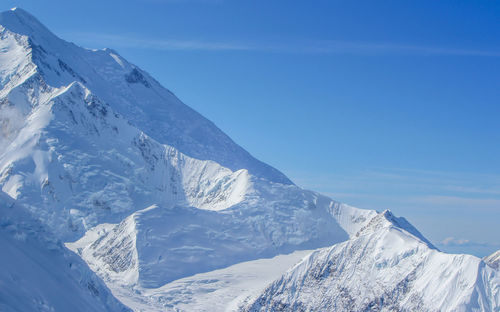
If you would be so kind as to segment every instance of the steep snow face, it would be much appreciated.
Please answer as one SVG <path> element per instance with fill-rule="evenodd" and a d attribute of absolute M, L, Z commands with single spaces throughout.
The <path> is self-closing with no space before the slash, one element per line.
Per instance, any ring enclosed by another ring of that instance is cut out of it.
<path fill-rule="evenodd" d="M 452 255 L 439 252 L 420 238 L 412 234 L 403 227 L 397 227 L 390 221 L 382 226 L 373 227 L 371 231 L 362 231 L 359 236 L 343 243 L 314 252 L 269 286 L 263 293 L 241 309 L 245 311 L 444 311 L 498 311 L 500 307 L 499 273 L 486 265 L 481 259 L 467 255 Z M 380 219 L 391 219 L 382 215 L 374 218 L 380 226 Z"/>
<path fill-rule="evenodd" d="M 494 253 L 489 256 L 485 257 L 484 260 L 487 264 L 496 269 L 500 269 L 500 250 Z"/>
<path fill-rule="evenodd" d="M 222 268 L 239 262 L 270 257 L 300 249 L 312 249 L 333 244 L 348 239 L 348 235 L 331 215 L 328 208 L 335 203 L 312 192 L 295 193 L 280 188 L 284 185 L 278 184 L 273 191 L 278 194 L 285 193 L 274 198 L 269 194 L 265 197 L 261 194 L 227 209 L 219 211 L 200 210 L 196 208 L 177 206 L 171 207 L 153 206 L 133 214 L 120 223 L 97 236 L 93 234 L 100 229 L 93 230 L 80 240 L 67 246 L 81 255 L 94 270 L 105 280 L 115 284 L 137 285 L 148 288 L 156 288 L 174 280 L 200 273 Z M 259 192 L 256 186 L 255 195 Z"/>
<path fill-rule="evenodd" d="M 245 310 L 392 310 L 499 310 L 499 273 L 473 256 L 442 254 L 404 219 L 395 217 L 388 210 L 380 214 L 337 203 L 326 197 L 297 187 L 278 171 L 256 160 L 207 120 L 186 106 L 147 74 L 111 50 L 89 51 L 59 39 L 25 11 L 17 9 L 0 14 L 0 187 L 3 192 L 0 204 L 15 201 L 25 217 L 14 219 L 16 209 L 1 210 L 0 238 L 10 256 L 0 258 L 0 264 L 7 268 L 0 280 L 0 310 L 19 306 L 29 310 L 68 310 L 69 302 L 89 310 L 123 310 L 84 264 L 63 249 L 58 240 L 76 241 L 67 245 L 118 293 L 148 304 L 153 301 L 161 308 L 174 308 L 176 287 L 197 273 L 208 277 L 210 271 L 254 259 L 267 258 L 297 250 L 318 248 L 350 240 L 316 252 L 267 288 L 257 299 L 244 306 Z M 189 286 L 182 291 L 185 302 L 198 302 L 189 296 Z M 497 256 L 485 260 L 494 268 Z M 21 302 L 23 296 L 34 300 Z M 7 288 L 18 282 L 19 288 Z"/>
<path fill-rule="evenodd" d="M 89 231 L 78 241 L 67 246 L 82 256 L 87 262 L 110 286 L 125 285 L 155 288 L 176 279 L 224 267 L 240 262 L 291 252 L 298 249 L 310 249 L 327 246 L 347 239 L 354 234 L 353 229 L 362 229 L 376 212 L 358 209 L 337 203 L 322 195 L 301 189 L 294 185 L 286 185 L 248 176 L 245 171 L 232 173 L 214 183 L 208 178 L 206 182 L 198 177 L 210 176 L 224 168 L 214 167 L 209 170 L 204 166 L 216 164 L 187 159 L 183 162 L 190 171 L 180 180 L 195 181 L 186 184 L 193 187 L 179 187 L 180 192 L 185 189 L 190 198 L 189 203 L 168 201 L 163 205 L 155 205 L 134 213 L 118 224 L 99 226 Z M 224 209 L 206 209 L 214 202 L 212 189 L 220 189 L 220 185 L 232 191 L 230 196 L 222 196 L 220 203 L 228 202 L 232 205 Z M 234 194 L 241 194 L 241 200 L 233 201 Z"/>
<path fill-rule="evenodd" d="M 297 187 L 267 169 L 261 175 L 246 155 L 242 158 L 236 145 L 228 145 L 220 131 L 181 103 L 146 74 L 127 62 L 111 51 L 91 51 L 82 49 L 58 39 L 23 10 L 15 10 L 1 14 L 3 50 L 16 60 L 11 64 L 0 64 L 3 85 L 0 109 L 2 113 L 3 147 L 0 157 L 0 187 L 63 241 L 75 241 L 94 226 L 74 250 L 83 256 L 104 279 L 124 284 L 157 287 L 175 279 L 261 257 L 270 257 L 295 250 L 323 247 L 345 240 L 368 221 L 372 211 L 363 211 L 334 202 L 326 197 Z M 183 154 L 176 147 L 158 142 L 162 139 L 201 153 L 215 153 L 214 159 L 226 164 L 225 157 L 244 162 L 249 169 L 232 170 L 212 160 L 199 160 Z M 140 130 L 151 129 L 157 140 Z M 154 205 L 155 209 L 137 210 Z"/>
<path fill-rule="evenodd" d="M 158 287 L 172 280 L 234 264 L 239 262 L 291 252 L 297 249 L 312 249 L 326 246 L 345 240 L 368 221 L 373 211 L 363 211 L 334 202 L 328 198 L 290 184 L 279 183 L 255 176 L 244 169 L 233 171 L 214 162 L 194 159 L 181 153 L 175 148 L 158 142 L 133 126 L 127 120 L 82 83 L 77 81 L 57 88 L 46 85 L 42 76 L 37 74 L 15 87 L 8 95 L 6 105 L 17 108 L 18 101 L 9 96 L 15 92 L 25 95 L 24 102 L 31 109 L 19 113 L 24 117 L 23 124 L 0 157 L 0 185 L 5 192 L 28 207 L 34 215 L 65 241 L 75 241 L 92 227 L 105 223 L 119 224 L 111 230 L 91 231 L 96 241 L 85 238 L 79 246 L 82 255 L 103 278 L 125 284 Z M 136 211 L 140 208 L 156 205 L 161 208 Z"/>
<path fill-rule="evenodd" d="M 380 229 L 387 228 L 397 228 L 402 229 L 416 237 L 425 243 L 426 243 L 429 248 L 437 249 L 411 224 L 403 217 L 398 217 L 394 216 L 390 210 L 386 210 L 381 213 L 374 215 L 371 220 L 361 227 L 355 235 L 355 237 L 360 237 L 360 236 L 372 233 Z"/>
<path fill-rule="evenodd" d="M 160 143 L 171 145 L 185 154 L 198 159 L 212 160 L 232 170 L 247 169 L 251 174 L 279 183 L 291 184 L 290 180 L 279 171 L 257 160 L 235 143 L 212 123 L 187 106 L 150 76 L 109 49 L 93 51 L 81 48 L 58 38 L 32 16 L 20 8 L 0 13 L 0 84 L 2 88 L 0 95 L 2 113 L 7 106 L 11 111 L 13 105 L 21 114 L 28 115 L 30 106 L 34 106 L 39 99 L 33 98 L 34 94 L 48 86 L 55 88 L 65 87 L 76 81 L 84 85 L 103 101 L 109 104 L 135 126 Z M 3 138 L 15 135 L 15 129 L 11 129 L 15 123 L 2 118 Z M 12 89 L 24 83 L 29 84 L 17 92 L 17 97 L 6 100 Z M 40 86 L 30 87 L 32 81 L 41 81 Z"/>
<path fill-rule="evenodd" d="M 96 276 L 80 258 L 66 249 L 39 223 L 30 217 L 23 207 L 15 203 L 4 193 L 0 191 L 0 246 L 2 246 L 2 254 L 0 261 L 0 311 L 130 311 L 113 297 L 102 281 Z"/>
<path fill-rule="evenodd" d="M 46 90 L 43 102 L 39 96 L 37 102 L 23 121 L 22 126 L 0 156 L 0 187 L 13 198 L 27 205 L 40 219 L 65 240 L 73 240 L 80 237 L 89 228 L 102 223 L 117 223 L 141 207 L 154 204 L 191 206 L 203 209 L 218 210 L 230 207 L 242 201 L 247 195 L 252 193 L 252 180 L 247 170 L 232 171 L 212 161 L 201 161 L 184 155 L 172 147 L 160 144 L 132 126 L 120 115 L 79 82 L 75 82 L 66 87 Z"/>

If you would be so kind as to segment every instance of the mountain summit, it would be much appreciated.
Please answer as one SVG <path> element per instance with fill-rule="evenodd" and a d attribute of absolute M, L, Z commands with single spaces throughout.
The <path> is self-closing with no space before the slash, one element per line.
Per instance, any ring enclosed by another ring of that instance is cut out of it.
<path fill-rule="evenodd" d="M 351 232 L 360 227 L 375 212 L 359 210 L 337 203 L 322 195 L 298 187 L 276 170 L 254 159 L 206 119 L 185 105 L 146 73 L 109 49 L 94 51 L 81 48 L 56 37 L 29 14 L 21 9 L 1 13 L 0 44 L 0 121 L 1 127 L 0 188 L 58 239 L 69 243 L 105 281 L 121 286 L 146 288 L 159 287 L 176 279 L 229 266 L 244 261 L 267 258 L 301 249 L 311 249 L 327 246 L 348 239 Z"/>
<path fill-rule="evenodd" d="M 19 8 L 0 13 L 1 32 L 4 39 L 3 54 L 9 56 L 9 63 L 2 62 L 2 88 L 8 81 L 13 86 L 26 80 L 36 73 L 30 70 L 36 67 L 36 72 L 42 76 L 47 85 L 58 88 L 77 81 L 85 85 L 97 96 L 110 105 L 135 126 L 160 143 L 168 144 L 194 158 L 205 160 L 212 160 L 232 170 L 247 169 L 251 174 L 276 182 L 287 184 L 293 184 L 284 174 L 251 156 L 248 152 L 236 144 L 211 122 L 184 104 L 176 97 L 145 72 L 125 60 L 114 51 L 107 49 L 95 51 L 81 48 L 58 38 L 29 13 Z M 5 47 L 6 40 L 11 43 Z"/>

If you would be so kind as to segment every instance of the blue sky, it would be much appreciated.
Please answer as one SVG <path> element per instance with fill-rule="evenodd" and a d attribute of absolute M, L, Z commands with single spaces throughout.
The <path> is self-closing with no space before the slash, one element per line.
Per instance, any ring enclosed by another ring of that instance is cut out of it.
<path fill-rule="evenodd" d="M 382 210 L 388 208 L 407 218 L 443 250 L 472 253 L 482 256 L 500 248 L 500 22 L 500 3 L 495 1 L 269 1 L 218 0 L 132 0 L 124 1 L 2 1 L 2 10 L 17 6 L 26 9 L 62 38 L 90 48 L 110 47 L 151 74 L 189 105 L 213 121 L 236 141 L 258 158 L 280 169 L 298 184 L 330 195 L 335 199 L 363 208 Z"/>

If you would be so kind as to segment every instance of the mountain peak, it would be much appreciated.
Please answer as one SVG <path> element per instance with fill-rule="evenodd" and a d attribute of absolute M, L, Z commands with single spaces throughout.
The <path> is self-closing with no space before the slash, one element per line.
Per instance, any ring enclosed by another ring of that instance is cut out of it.
<path fill-rule="evenodd" d="M 11 9 L 0 13 L 0 22 L 3 26 L 12 30 L 16 32 L 20 32 L 23 34 L 28 34 L 24 32 L 26 32 L 27 28 L 32 28 L 33 26 L 45 28 L 35 17 L 26 11 L 17 7 Z"/>
<path fill-rule="evenodd" d="M 410 223 L 403 217 L 396 217 L 388 208 L 375 216 L 362 228 L 357 232 L 355 236 L 359 237 L 363 235 L 370 234 L 383 228 L 394 227 L 407 232 L 413 235 L 425 243 L 432 249 L 438 249 L 430 242 Z"/>
<path fill-rule="evenodd" d="M 62 88 L 75 81 L 81 82 L 98 97 L 111 106 L 116 112 L 121 114 L 133 125 L 160 143 L 172 146 L 187 155 L 197 159 L 214 161 L 234 171 L 246 169 L 253 175 L 276 182 L 290 185 L 294 183 L 276 169 L 256 159 L 219 129 L 210 121 L 183 103 L 171 92 L 163 87 L 151 76 L 126 60 L 110 49 L 91 51 L 60 39 L 29 13 L 19 8 L 0 13 L 0 25 L 3 26 L 2 32 L 6 31 L 12 34 L 1 41 L 2 47 L 16 62 L 6 63 L 0 74 L 0 85 L 4 94 L 10 93 L 12 87 L 22 83 L 36 73 L 43 79 L 43 83 L 54 88 Z M 17 39 L 17 34 L 25 37 L 22 44 Z"/>
<path fill-rule="evenodd" d="M 33 23 L 33 22 L 37 23 L 41 25 L 41 23 L 35 17 L 25 10 L 21 8 L 17 7 L 14 7 L 9 10 L 4 11 L 0 13 L 1 18 L 15 17 L 24 22 L 29 22 Z"/>
<path fill-rule="evenodd" d="M 328 248 L 320 249 L 314 252 L 272 283 L 257 296 L 244 303 L 241 310 L 249 312 L 282 310 L 291 311 L 431 311 L 498 311 L 499 303 L 498 272 L 486 266 L 476 257 L 467 255 L 455 255 L 443 253 L 422 242 L 418 237 L 392 227 L 366 234 Z M 388 215 L 384 212 L 377 215 L 380 220 Z"/>
<path fill-rule="evenodd" d="M 11 9 L 0 13 L 0 25 L 12 32 L 29 37 L 32 40 L 34 40 L 40 43 L 49 42 L 56 40 L 59 41 L 61 40 L 57 37 L 47 28 L 35 17 L 28 12 L 18 7 L 15 7 Z"/>

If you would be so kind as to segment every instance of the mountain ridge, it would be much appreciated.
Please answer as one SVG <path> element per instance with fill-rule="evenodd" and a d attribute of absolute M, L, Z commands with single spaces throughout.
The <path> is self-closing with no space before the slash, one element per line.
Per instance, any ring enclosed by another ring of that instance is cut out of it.
<path fill-rule="evenodd" d="M 406 230 L 386 224 L 340 244 L 317 250 L 290 269 L 258 295 L 239 306 L 241 311 L 322 311 L 334 309 L 336 311 L 498 311 L 500 307 L 500 274 L 488 266 L 479 258 L 469 255 L 456 255 L 442 253 Z"/>
<path fill-rule="evenodd" d="M 8 37 L 7 32 L 18 33 L 26 38 L 15 38 L 21 43 L 24 54 L 31 59 L 24 67 L 15 69 L 26 70 L 26 66 L 37 67 L 37 71 L 48 85 L 58 88 L 76 80 L 82 83 L 105 102 L 112 104 L 115 110 L 136 126 L 161 143 L 172 145 L 187 155 L 203 160 L 213 160 L 232 170 L 247 169 L 253 174 L 280 183 L 293 184 L 284 174 L 254 158 L 246 151 L 235 143 L 211 122 L 184 104 L 171 92 L 163 87 L 151 76 L 128 62 L 111 49 L 97 50 L 84 49 L 58 38 L 29 13 L 18 8 L 0 13 L 0 23 L 3 27 L 3 37 Z M 26 77 L 26 73 L 18 72 L 19 78 Z M 108 90 L 118 90 L 121 92 L 112 92 Z M 1 77 L 4 81 L 10 77 Z"/>
<path fill-rule="evenodd" d="M 235 279 L 250 278 L 242 310 L 296 309 L 383 310 L 499 310 L 499 274 L 479 259 L 468 255 L 443 254 L 404 218 L 394 216 L 388 209 L 380 213 L 349 206 L 295 185 L 281 172 L 255 159 L 208 120 L 184 104 L 149 75 L 111 49 L 87 50 L 58 38 L 22 8 L 0 13 L 0 208 L 5 210 L 0 221 L 0 238 L 6 233 L 6 244 L 20 250 L 33 247 L 23 243 L 23 236 L 40 237 L 40 243 L 32 249 L 40 255 L 32 266 L 50 262 L 50 250 L 57 250 L 54 259 L 69 275 L 76 302 L 87 302 L 97 310 L 127 310 L 110 295 L 106 285 L 121 302 L 138 311 L 150 306 L 156 310 L 194 310 L 210 310 L 211 295 L 199 301 L 191 297 L 206 291 L 220 300 L 226 300 Z M 270 270 L 275 266 L 283 272 L 284 262 L 289 265 L 313 249 L 312 253 L 266 288 L 258 279 L 271 280 L 242 270 L 257 267 Z M 34 307 L 48 309 L 63 304 L 49 291 Z M 27 296 L 22 288 L 0 283 L 0 299 L 5 288 L 13 298 Z M 23 256 L 7 254 L 8 264 L 21 273 L 23 268 L 14 264 Z M 5 218 L 15 205 L 26 215 L 22 218 Z M 51 281 L 59 273 L 53 264 L 46 278 Z M 35 269 L 32 273 L 36 287 L 42 288 Z M 71 275 L 73 264 L 84 277 Z M 236 310 L 238 304 L 234 301 L 224 309 Z M 64 295 L 64 284 L 54 286 Z M 12 310 L 20 303 L 10 301 Z M 438 283 L 430 281 L 438 275 Z"/>
<path fill-rule="evenodd" d="M 125 106 L 113 96 L 117 94 L 131 94 L 130 99 L 147 99 L 135 105 L 155 105 L 156 99 L 148 101 L 147 96 L 160 92 L 167 97 L 174 96 L 145 73 L 110 50 L 88 51 L 59 39 L 43 29 L 40 35 L 30 33 L 38 22 L 34 20 L 25 31 L 30 37 L 17 34 L 2 26 L 0 43 L 7 59 L 0 63 L 2 83 L 1 98 L 3 152 L 0 156 L 0 187 L 20 204 L 25 205 L 32 215 L 49 228 L 60 239 L 66 242 L 76 241 L 96 226 L 107 224 L 120 224 L 125 220 L 140 221 L 138 225 L 152 223 L 151 227 L 134 226 L 134 231 L 115 231 L 111 241 L 123 241 L 129 237 L 137 259 L 136 278 L 131 280 L 132 285 L 155 287 L 190 274 L 200 273 L 260 257 L 270 258 L 283 253 L 326 246 L 349 238 L 351 232 L 363 226 L 373 211 L 364 211 L 338 203 L 317 193 L 305 190 L 291 183 L 284 183 L 253 174 L 248 168 L 232 170 L 213 160 L 201 160 L 186 155 L 173 146 L 160 142 L 138 127 L 140 121 L 131 122 L 121 109 Z M 90 246 L 80 246 L 81 250 L 96 247 L 86 261 L 106 261 L 106 255 L 117 249 L 115 244 L 95 245 L 86 238 Z M 0 20 L 15 24 L 13 29 L 23 28 L 16 22 L 33 17 L 20 9 L 2 14 Z M 160 107 L 164 114 L 177 114 L 179 110 L 192 110 L 176 99 L 169 108 Z M 177 120 L 180 129 L 189 128 L 190 118 Z M 104 242 L 111 232 L 98 231 L 97 241 Z M 168 262 L 159 260 L 166 249 L 173 258 Z M 116 267 L 106 265 L 107 271 L 100 276 L 106 279 Z M 211 144 L 214 138 L 209 131 L 200 135 Z M 142 209 L 153 205 L 160 208 L 137 213 Z M 115 257 L 129 261 L 133 260 L 116 252 Z M 183 267 L 186 258 L 192 259 L 192 265 Z M 97 60 L 103 63 L 99 68 L 90 66 Z M 201 241 L 211 248 L 199 248 Z M 190 137 L 184 131 L 178 138 Z M 87 60 L 85 68 L 78 60 Z M 181 240 L 187 245 L 177 246 Z"/>

